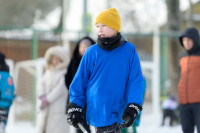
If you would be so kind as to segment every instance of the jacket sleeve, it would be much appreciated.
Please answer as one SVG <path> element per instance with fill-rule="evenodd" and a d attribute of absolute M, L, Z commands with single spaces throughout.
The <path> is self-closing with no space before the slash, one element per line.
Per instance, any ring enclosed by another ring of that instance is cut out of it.
<path fill-rule="evenodd" d="M 130 64 L 130 68 L 129 79 L 127 85 L 126 98 L 127 104 L 131 103 L 135 103 L 141 106 L 142 106 L 143 100 L 143 94 L 144 90 L 143 83 L 143 79 L 140 63 L 136 50 L 134 48 L 132 55 L 133 55 L 130 62 L 131 62 Z"/>
<path fill-rule="evenodd" d="M 61 96 L 62 96 L 64 91 L 66 91 L 66 87 L 64 81 L 64 76 L 62 76 L 57 84 L 52 90 L 53 91 L 49 91 L 51 92 L 47 93 L 46 97 L 48 102 L 51 103 Z"/>
<path fill-rule="evenodd" d="M 80 64 L 76 73 L 69 88 L 70 100 L 70 102 L 74 103 L 78 106 L 81 106 L 83 108 L 85 104 L 86 98 L 86 90 L 88 83 L 88 82 L 90 75 L 91 72 L 90 72 L 92 68 L 92 64 L 90 60 L 88 59 L 92 56 L 89 56 L 89 53 L 87 49 L 84 55 L 81 60 Z"/>
<path fill-rule="evenodd" d="M 11 93 L 10 98 L 11 96 L 11 102 L 13 102 L 15 96 L 14 92 L 15 94 L 15 89 L 13 77 L 10 76 L 12 84 L 10 84 L 11 90 L 12 90 Z"/>
<path fill-rule="evenodd" d="M 0 107 L 3 108 L 10 108 L 11 105 L 13 101 L 14 97 L 14 90 L 15 92 L 14 86 L 13 79 L 10 75 L 6 74 L 7 75 L 0 75 Z"/>
<path fill-rule="evenodd" d="M 45 79 L 45 73 L 39 81 L 37 85 L 37 98 L 38 98 L 43 95 L 45 95 L 45 87 L 44 83 Z"/>

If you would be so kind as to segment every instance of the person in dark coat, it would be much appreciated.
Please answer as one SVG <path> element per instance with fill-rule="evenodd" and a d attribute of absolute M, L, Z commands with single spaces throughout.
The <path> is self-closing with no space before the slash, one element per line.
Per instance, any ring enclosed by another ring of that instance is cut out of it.
<path fill-rule="evenodd" d="M 73 56 L 67 69 L 68 69 L 67 72 L 65 76 L 65 83 L 67 87 L 68 90 L 69 88 L 69 87 L 79 66 L 79 64 L 81 60 L 83 55 L 88 47 L 94 44 L 95 44 L 94 40 L 91 38 L 87 36 L 85 37 L 84 37 L 78 41 L 74 51 L 73 54 Z M 87 132 L 91 132 L 89 126 L 88 124 L 87 126 L 86 118 L 84 118 L 84 123 L 83 121 L 84 127 L 89 131 Z M 77 133 L 82 133 L 82 131 L 81 130 L 77 128 Z M 69 103 L 69 92 L 68 95 L 67 103 Z M 85 112 L 85 109 L 84 110 Z"/>

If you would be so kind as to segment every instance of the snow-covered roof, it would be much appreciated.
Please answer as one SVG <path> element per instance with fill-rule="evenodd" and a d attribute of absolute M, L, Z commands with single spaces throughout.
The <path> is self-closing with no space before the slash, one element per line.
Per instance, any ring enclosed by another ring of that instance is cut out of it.
<path fill-rule="evenodd" d="M 20 40 L 32 40 L 33 36 L 33 30 L 31 29 L 24 29 L 20 30 L 8 30 L 0 31 L 0 38 L 6 39 L 10 40 L 9 39 L 13 40 L 11 39 Z M 58 40 L 58 37 L 53 34 L 52 32 L 47 32 L 43 33 L 38 32 L 39 41 L 40 40 L 56 41 Z"/>

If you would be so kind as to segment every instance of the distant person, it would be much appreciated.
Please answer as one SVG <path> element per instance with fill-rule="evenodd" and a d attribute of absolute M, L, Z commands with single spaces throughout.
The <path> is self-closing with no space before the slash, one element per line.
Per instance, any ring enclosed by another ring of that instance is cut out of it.
<path fill-rule="evenodd" d="M 120 127 L 127 127 L 131 126 L 139 113 L 142 109 L 143 95 L 143 78 L 139 59 L 134 45 L 127 41 L 124 36 L 122 36 L 120 32 L 121 28 L 121 20 L 120 15 L 115 8 L 111 8 L 103 11 L 96 17 L 95 24 L 97 31 L 98 36 L 97 43 L 89 47 L 84 54 L 77 71 L 69 88 L 70 99 L 67 108 L 68 117 L 67 122 L 77 128 L 77 124 L 82 122 L 83 110 L 85 104 L 87 104 L 86 115 L 86 119 L 88 124 L 95 127 L 97 133 L 121 133 Z"/>
<path fill-rule="evenodd" d="M 182 34 L 179 38 L 179 39 L 181 46 L 186 50 L 181 53 L 181 54 L 179 58 L 180 78 L 178 85 L 178 96 L 180 104 L 180 114 L 182 129 L 184 133 L 194 133 L 194 129 L 196 125 L 198 133 L 200 133 L 200 39 L 198 30 L 195 28 L 187 28 Z"/>
<path fill-rule="evenodd" d="M 48 49 L 45 54 L 46 66 L 46 70 L 42 78 L 39 82 L 37 92 L 38 90 L 38 94 L 37 97 L 41 103 L 38 116 L 38 132 L 36 133 L 65 133 L 69 132 L 69 125 L 66 124 L 66 121 L 67 117 L 65 113 L 66 102 L 67 96 L 67 90 L 65 84 L 65 79 L 64 77 L 66 72 L 67 60 L 67 53 L 65 49 L 61 46 L 53 46 Z"/>
<path fill-rule="evenodd" d="M 67 87 L 68 91 L 69 89 L 69 87 L 73 79 L 75 74 L 76 74 L 78 68 L 83 55 L 84 55 L 85 52 L 88 47 L 89 47 L 96 43 L 89 37 L 84 37 L 80 39 L 77 44 L 73 53 L 73 56 L 67 69 L 67 72 L 65 76 L 65 83 Z M 86 117 L 86 108 L 82 109 L 84 110 L 84 117 L 83 115 L 84 119 L 83 124 L 86 129 L 87 129 L 88 133 L 90 133 L 91 132 L 89 126 L 88 124 L 87 126 Z M 78 133 L 82 133 L 82 131 L 81 130 L 77 128 L 76 131 Z M 68 94 L 67 103 L 69 103 L 69 96 Z"/>
<path fill-rule="evenodd" d="M 0 50 L 0 133 L 4 133 L 5 132 L 5 128 L 6 126 L 9 113 L 10 105 L 11 107 L 14 97 L 14 86 L 13 79 L 9 73 L 9 68 L 5 61 L 5 56 Z"/>
<path fill-rule="evenodd" d="M 176 112 L 178 105 L 178 103 L 177 103 L 175 95 L 171 93 L 172 94 L 168 94 L 170 95 L 164 100 L 162 104 L 163 114 L 162 126 L 166 125 L 165 124 L 165 120 L 168 116 L 170 119 L 170 126 L 173 126 L 173 123 L 176 122 L 177 122 L 177 117 L 175 112 Z"/>

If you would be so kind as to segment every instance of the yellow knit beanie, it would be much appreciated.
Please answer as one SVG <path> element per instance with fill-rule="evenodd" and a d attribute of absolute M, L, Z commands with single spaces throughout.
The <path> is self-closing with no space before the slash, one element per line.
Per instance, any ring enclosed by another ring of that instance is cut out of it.
<path fill-rule="evenodd" d="M 120 15 L 116 9 L 114 8 L 111 8 L 107 9 L 103 11 L 96 17 L 95 25 L 95 27 L 97 23 L 101 23 L 117 31 L 118 32 L 120 32 L 121 26 L 121 20 Z"/>

